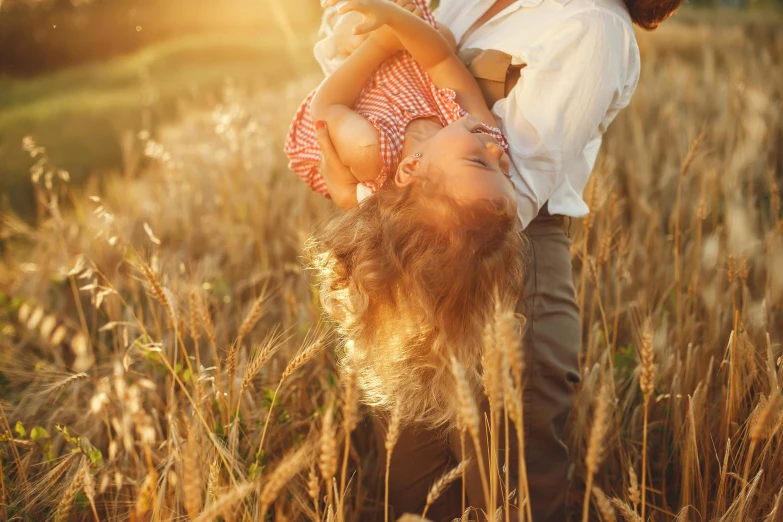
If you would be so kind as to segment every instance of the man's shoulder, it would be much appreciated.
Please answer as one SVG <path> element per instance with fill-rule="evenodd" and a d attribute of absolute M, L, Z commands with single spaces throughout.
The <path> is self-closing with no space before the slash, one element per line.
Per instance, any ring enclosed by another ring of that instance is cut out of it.
<path fill-rule="evenodd" d="M 543 0 L 546 2 L 554 2 L 563 5 L 562 15 L 565 19 L 577 16 L 581 18 L 609 21 L 613 20 L 621 23 L 624 28 L 633 34 L 633 24 L 627 8 L 623 0 Z"/>

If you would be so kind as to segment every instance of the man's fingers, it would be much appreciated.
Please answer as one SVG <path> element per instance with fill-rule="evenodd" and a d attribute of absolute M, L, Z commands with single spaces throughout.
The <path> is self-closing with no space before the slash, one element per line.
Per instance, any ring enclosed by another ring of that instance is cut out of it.
<path fill-rule="evenodd" d="M 349 0 L 349 1 L 342 5 L 338 10 L 338 14 L 344 14 L 353 11 L 359 10 L 360 5 L 357 1 L 353 0 Z M 332 1 L 332 3 L 337 3 L 332 0 L 326 0 L 328 1 Z"/>
<path fill-rule="evenodd" d="M 328 130 L 323 122 L 316 122 L 315 136 L 318 144 L 326 161 L 331 161 L 336 158 L 339 160 L 337 153 L 332 143 Z"/>
<path fill-rule="evenodd" d="M 396 3 L 399 6 L 403 8 L 420 18 L 423 18 L 423 13 L 422 9 L 418 7 L 415 3 L 410 0 L 397 0 Z"/>
<path fill-rule="evenodd" d="M 353 35 L 363 35 L 371 32 L 379 26 L 373 21 L 365 21 L 358 24 L 353 27 Z"/>

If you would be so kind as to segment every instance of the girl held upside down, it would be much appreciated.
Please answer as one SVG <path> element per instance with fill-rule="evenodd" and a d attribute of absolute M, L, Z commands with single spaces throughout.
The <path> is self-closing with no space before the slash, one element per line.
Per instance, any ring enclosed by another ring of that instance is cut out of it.
<path fill-rule="evenodd" d="M 441 427 L 453 422 L 457 404 L 448 359 L 454 354 L 470 372 L 469 379 L 478 387 L 483 326 L 493 312 L 495 288 L 508 301 L 520 295 L 522 239 L 517 227 L 515 195 L 508 175 L 510 164 L 504 140 L 476 82 L 436 26 L 425 0 L 413 1 L 418 15 L 388 0 L 351 0 L 340 7 L 339 15 L 355 11 L 364 15 L 364 22 L 354 27 L 354 34 L 371 33 L 299 107 L 285 143 L 291 168 L 315 191 L 332 198 L 345 212 L 332 216 L 308 244 L 308 253 L 317 277 L 322 304 L 348 342 L 340 364 L 357 372 L 366 403 L 388 411 L 399 401 L 404 405 L 403 420 Z"/>

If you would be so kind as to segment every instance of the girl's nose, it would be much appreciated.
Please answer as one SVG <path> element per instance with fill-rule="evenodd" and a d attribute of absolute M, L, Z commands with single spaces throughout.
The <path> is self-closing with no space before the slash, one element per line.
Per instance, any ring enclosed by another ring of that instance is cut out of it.
<path fill-rule="evenodd" d="M 504 152 L 504 150 L 499 144 L 489 142 L 485 145 L 487 149 L 494 158 L 500 159 Z"/>

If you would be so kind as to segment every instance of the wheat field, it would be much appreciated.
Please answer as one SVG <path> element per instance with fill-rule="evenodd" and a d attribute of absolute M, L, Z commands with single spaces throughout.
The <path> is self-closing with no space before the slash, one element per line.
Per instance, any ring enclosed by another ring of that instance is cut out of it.
<path fill-rule="evenodd" d="M 274 92 L 250 93 L 227 86 L 222 102 L 210 111 L 193 111 L 182 122 L 153 134 L 142 132 L 127 153 L 127 172 L 77 188 L 46 158 L 46 143 L 25 140 L 38 201 L 38 224 L 34 227 L 8 214 L 1 221 L 0 296 L 0 520 L 112 521 L 127 520 L 269 520 L 358 521 L 384 519 L 383 461 L 377 463 L 352 376 L 336 375 L 334 350 L 341 344 L 324 319 L 301 258 L 302 247 L 317 223 L 332 212 L 330 203 L 310 193 L 287 169 L 281 143 L 295 106 L 318 79 L 307 75 Z M 779 22 L 701 19 L 692 13 L 667 22 L 655 33 L 638 33 L 643 65 L 641 81 L 632 103 L 612 124 L 586 195 L 593 213 L 572 227 L 574 276 L 584 322 L 583 378 L 568 432 L 573 461 L 574 520 L 783 521 L 783 367 L 783 217 L 780 188 L 783 183 L 783 33 Z M 444 484 L 461 477 L 459 468 L 433 489 L 433 499 Z M 503 516 L 472 514 L 474 520 L 503 520 Z M 488 480 L 499 489 L 497 472 Z"/>

